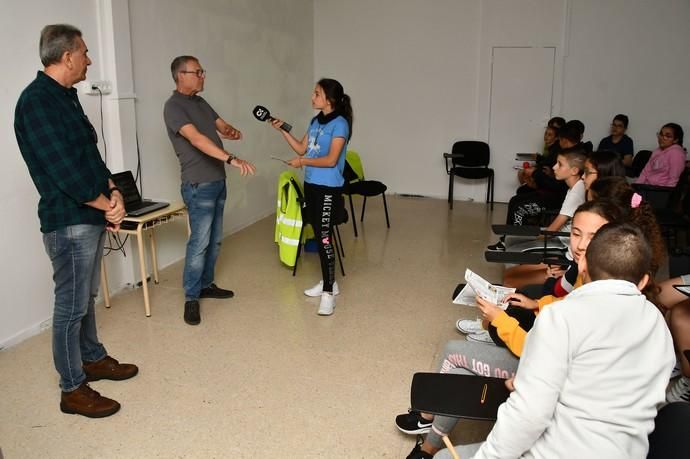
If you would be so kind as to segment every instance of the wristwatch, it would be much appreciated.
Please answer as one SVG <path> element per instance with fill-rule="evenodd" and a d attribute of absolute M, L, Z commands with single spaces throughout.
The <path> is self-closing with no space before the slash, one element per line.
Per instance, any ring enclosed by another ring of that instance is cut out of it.
<path fill-rule="evenodd" d="M 237 157 L 231 154 L 229 154 L 229 156 L 227 160 L 225 161 L 227 164 L 231 164 L 232 159 L 233 160 L 238 158 Z"/>

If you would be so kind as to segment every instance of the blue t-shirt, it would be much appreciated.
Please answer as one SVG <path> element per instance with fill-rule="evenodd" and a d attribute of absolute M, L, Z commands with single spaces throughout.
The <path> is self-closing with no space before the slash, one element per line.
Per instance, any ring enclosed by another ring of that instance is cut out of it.
<path fill-rule="evenodd" d="M 341 187 L 344 183 L 343 173 L 347 147 L 347 140 L 349 136 L 349 127 L 345 118 L 341 116 L 337 116 L 336 118 L 323 125 L 319 123 L 315 116 L 308 129 L 308 138 L 306 158 L 315 158 L 324 157 L 328 155 L 333 138 L 340 137 L 345 138 L 345 143 L 339 155 L 337 163 L 334 167 L 323 167 L 305 166 L 305 182 L 313 184 L 334 187 Z"/>

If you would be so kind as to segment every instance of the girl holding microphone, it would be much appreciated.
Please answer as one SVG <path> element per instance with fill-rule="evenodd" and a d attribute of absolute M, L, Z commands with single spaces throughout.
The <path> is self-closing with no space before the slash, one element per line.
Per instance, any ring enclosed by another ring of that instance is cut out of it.
<path fill-rule="evenodd" d="M 335 250 L 332 239 L 333 220 L 342 203 L 343 174 L 347 145 L 352 133 L 353 114 L 349 96 L 345 94 L 342 86 L 337 80 L 324 78 L 317 82 L 311 97 L 312 108 L 320 111 L 311 121 L 306 133 L 300 141 L 279 127 L 284 123 L 277 119 L 272 122 L 273 127 L 279 130 L 292 149 L 297 153 L 296 157 L 288 161 L 289 166 L 297 168 L 305 167 L 304 190 L 306 205 L 305 221 L 312 224 L 317 241 L 322 273 L 322 281 L 303 292 L 310 297 L 321 297 L 318 314 L 324 316 L 332 315 L 335 307 L 335 297 L 339 292 L 335 277 Z"/>

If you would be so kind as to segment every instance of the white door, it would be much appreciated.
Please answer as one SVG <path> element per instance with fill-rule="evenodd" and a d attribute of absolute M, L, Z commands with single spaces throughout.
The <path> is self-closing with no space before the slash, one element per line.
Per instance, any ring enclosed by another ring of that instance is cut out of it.
<path fill-rule="evenodd" d="M 514 195 L 519 184 L 516 177 L 515 153 L 540 152 L 543 146 L 543 131 L 551 115 L 555 56 L 555 47 L 536 48 L 516 47 L 493 47 L 492 52 L 492 65 L 489 131 L 489 143 L 491 151 L 491 166 L 495 172 L 495 201 L 506 202 Z"/>

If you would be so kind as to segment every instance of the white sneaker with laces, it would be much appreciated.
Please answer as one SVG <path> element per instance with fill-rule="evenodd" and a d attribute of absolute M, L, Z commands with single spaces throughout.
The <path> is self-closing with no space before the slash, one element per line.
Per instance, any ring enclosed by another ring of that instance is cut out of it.
<path fill-rule="evenodd" d="M 319 283 L 308 289 L 304 290 L 304 295 L 311 297 L 320 297 L 323 292 L 323 281 L 319 281 Z M 332 295 L 339 295 L 339 290 L 338 286 L 337 281 L 333 283 L 333 290 Z"/>
<path fill-rule="evenodd" d="M 476 319 L 472 320 L 468 319 L 459 319 L 456 323 L 456 327 L 458 331 L 464 334 L 471 334 L 480 332 L 484 330 L 482 326 L 482 319 Z"/>
<path fill-rule="evenodd" d="M 679 402 L 690 402 L 690 378 L 683 376 L 681 376 L 672 384 L 666 395 L 666 400 L 668 403 Z"/>
<path fill-rule="evenodd" d="M 496 345 L 492 339 L 488 331 L 486 330 L 481 330 L 480 332 L 468 334 L 465 339 L 468 341 L 483 343 L 485 344 Z"/>
<path fill-rule="evenodd" d="M 323 292 L 321 295 L 321 299 L 318 311 L 318 315 L 324 316 L 328 316 L 333 314 L 335 306 L 335 296 L 332 294 Z"/>

